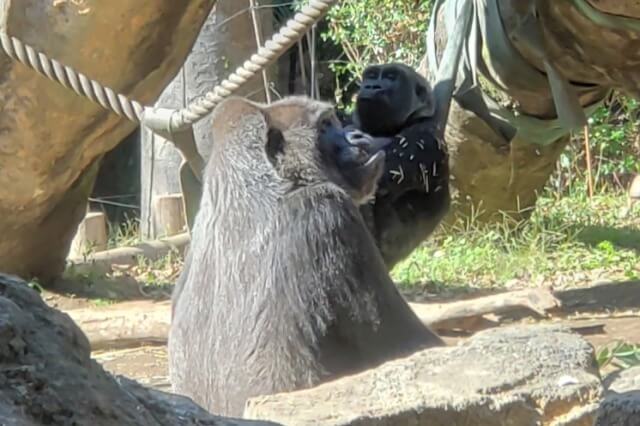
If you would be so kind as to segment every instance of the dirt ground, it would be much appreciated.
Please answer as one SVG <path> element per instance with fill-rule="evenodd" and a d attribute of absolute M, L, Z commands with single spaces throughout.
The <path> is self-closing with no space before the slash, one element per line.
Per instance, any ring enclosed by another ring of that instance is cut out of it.
<path fill-rule="evenodd" d="M 562 309 L 549 318 L 534 318 L 524 313 L 498 318 L 500 326 L 521 323 L 561 323 L 579 332 L 597 349 L 603 346 L 620 340 L 632 343 L 640 343 L 640 282 L 633 281 L 602 284 L 585 288 L 576 288 L 559 291 L 554 294 L 562 301 Z M 165 391 L 170 390 L 167 375 L 167 355 L 165 346 L 146 346 L 134 348 L 108 351 L 96 351 L 92 356 L 109 371 L 135 379 L 144 384 Z M 96 305 L 96 297 L 105 297 L 106 292 L 113 294 L 118 287 L 123 290 L 121 285 L 93 286 L 75 294 L 62 296 L 58 293 L 47 292 L 42 295 L 49 304 L 65 310 Z M 166 290 L 158 291 L 147 291 L 131 283 L 121 298 L 112 299 L 107 303 L 115 303 L 119 301 L 154 298 L 165 299 L 167 295 Z M 465 338 L 457 336 L 442 336 L 448 344 L 455 344 Z M 475 294 L 467 294 L 446 299 L 450 301 L 473 298 Z M 72 287 L 68 283 L 61 286 L 68 292 Z M 412 301 L 416 299 L 414 295 L 406 294 L 407 299 Z M 106 301 L 97 298 L 100 304 Z M 435 297 L 438 302 L 442 302 L 441 298 Z"/>

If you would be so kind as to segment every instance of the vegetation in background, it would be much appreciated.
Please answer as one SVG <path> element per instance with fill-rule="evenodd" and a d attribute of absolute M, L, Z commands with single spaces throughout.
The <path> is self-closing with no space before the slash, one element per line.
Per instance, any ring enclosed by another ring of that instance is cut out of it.
<path fill-rule="evenodd" d="M 639 129 L 640 105 L 637 100 L 615 94 L 606 104 L 598 109 L 589 119 L 589 133 L 594 183 L 596 192 L 614 192 L 624 190 L 628 187 L 629 180 L 640 171 L 640 133 Z M 586 159 L 584 147 L 584 135 L 581 131 L 572 138 L 571 146 L 561 155 L 557 170 L 550 182 L 550 188 L 554 190 L 558 196 L 571 195 L 572 190 L 577 190 L 581 192 L 586 189 Z"/>
<path fill-rule="evenodd" d="M 590 201 L 584 196 L 566 197 L 558 200 L 548 195 L 539 199 L 538 205 L 530 220 L 514 224 L 506 217 L 501 223 L 489 225 L 476 223 L 472 218 L 441 230 L 392 271 L 393 278 L 404 287 L 426 287 L 432 290 L 462 290 L 474 288 L 513 287 L 552 284 L 556 287 L 584 284 L 589 281 L 638 279 L 640 275 L 640 206 L 626 219 L 619 218 L 618 213 L 625 203 L 624 197 L 602 193 Z"/>
<path fill-rule="evenodd" d="M 332 41 L 342 47 L 343 55 L 332 62 L 330 68 L 335 74 L 339 92 L 353 93 L 356 82 L 366 66 L 373 63 L 381 63 L 398 61 L 417 67 L 425 54 L 426 32 L 430 17 L 433 0 L 361 0 L 342 2 L 332 8 L 328 15 L 328 30 L 322 34 L 323 39 Z M 340 103 L 342 96 L 337 96 L 336 100 Z M 339 82 L 347 80 L 346 85 Z"/>

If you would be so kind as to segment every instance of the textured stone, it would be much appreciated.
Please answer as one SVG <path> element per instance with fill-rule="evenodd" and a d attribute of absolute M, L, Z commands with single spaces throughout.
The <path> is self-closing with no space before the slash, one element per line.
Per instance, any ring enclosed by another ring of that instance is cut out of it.
<path fill-rule="evenodd" d="M 405 358 L 389 362 L 376 369 L 328 383 L 312 389 L 254 398 L 248 401 L 245 413 L 246 418 L 273 420 L 290 425 L 412 425 L 446 426 L 467 425 L 481 426 L 516 425 L 558 425 L 587 426 L 592 424 L 594 411 L 602 390 L 592 346 L 577 335 L 557 326 L 518 326 L 481 332 L 459 346 L 426 350 Z"/>

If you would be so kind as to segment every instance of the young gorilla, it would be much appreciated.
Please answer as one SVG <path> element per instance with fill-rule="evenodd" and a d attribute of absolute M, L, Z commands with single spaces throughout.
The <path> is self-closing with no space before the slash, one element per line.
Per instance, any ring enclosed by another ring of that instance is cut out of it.
<path fill-rule="evenodd" d="M 448 211 L 450 204 L 448 156 L 444 142 L 444 133 L 439 131 L 440 118 L 436 114 L 436 102 L 428 81 L 405 64 L 392 63 L 372 66 L 365 69 L 353 117 L 353 126 L 374 137 L 389 138 L 392 142 L 385 147 L 386 155 L 385 172 L 378 184 L 378 189 L 373 203 L 362 206 L 361 211 L 389 269 L 409 254 L 432 233 Z"/>
<path fill-rule="evenodd" d="M 384 154 L 371 140 L 363 136 L 355 143 L 343 131 L 330 105 L 294 96 L 266 106 L 235 98 L 223 102 L 214 110 L 213 149 L 205 171 L 203 193 L 184 270 L 174 291 L 169 349 L 170 376 L 175 392 L 187 395 L 214 413 L 239 417 L 248 397 L 310 387 L 334 378 L 359 371 L 420 349 L 444 343 L 420 322 L 395 287 L 356 206 L 365 201 L 375 192 L 375 183 L 383 172 Z"/>

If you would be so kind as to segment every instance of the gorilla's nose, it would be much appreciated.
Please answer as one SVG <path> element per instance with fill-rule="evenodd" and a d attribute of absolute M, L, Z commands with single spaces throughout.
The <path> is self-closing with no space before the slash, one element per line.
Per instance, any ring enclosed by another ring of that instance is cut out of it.
<path fill-rule="evenodd" d="M 368 84 L 364 85 L 364 87 L 365 90 L 376 91 L 382 90 L 382 86 L 378 84 Z"/>

